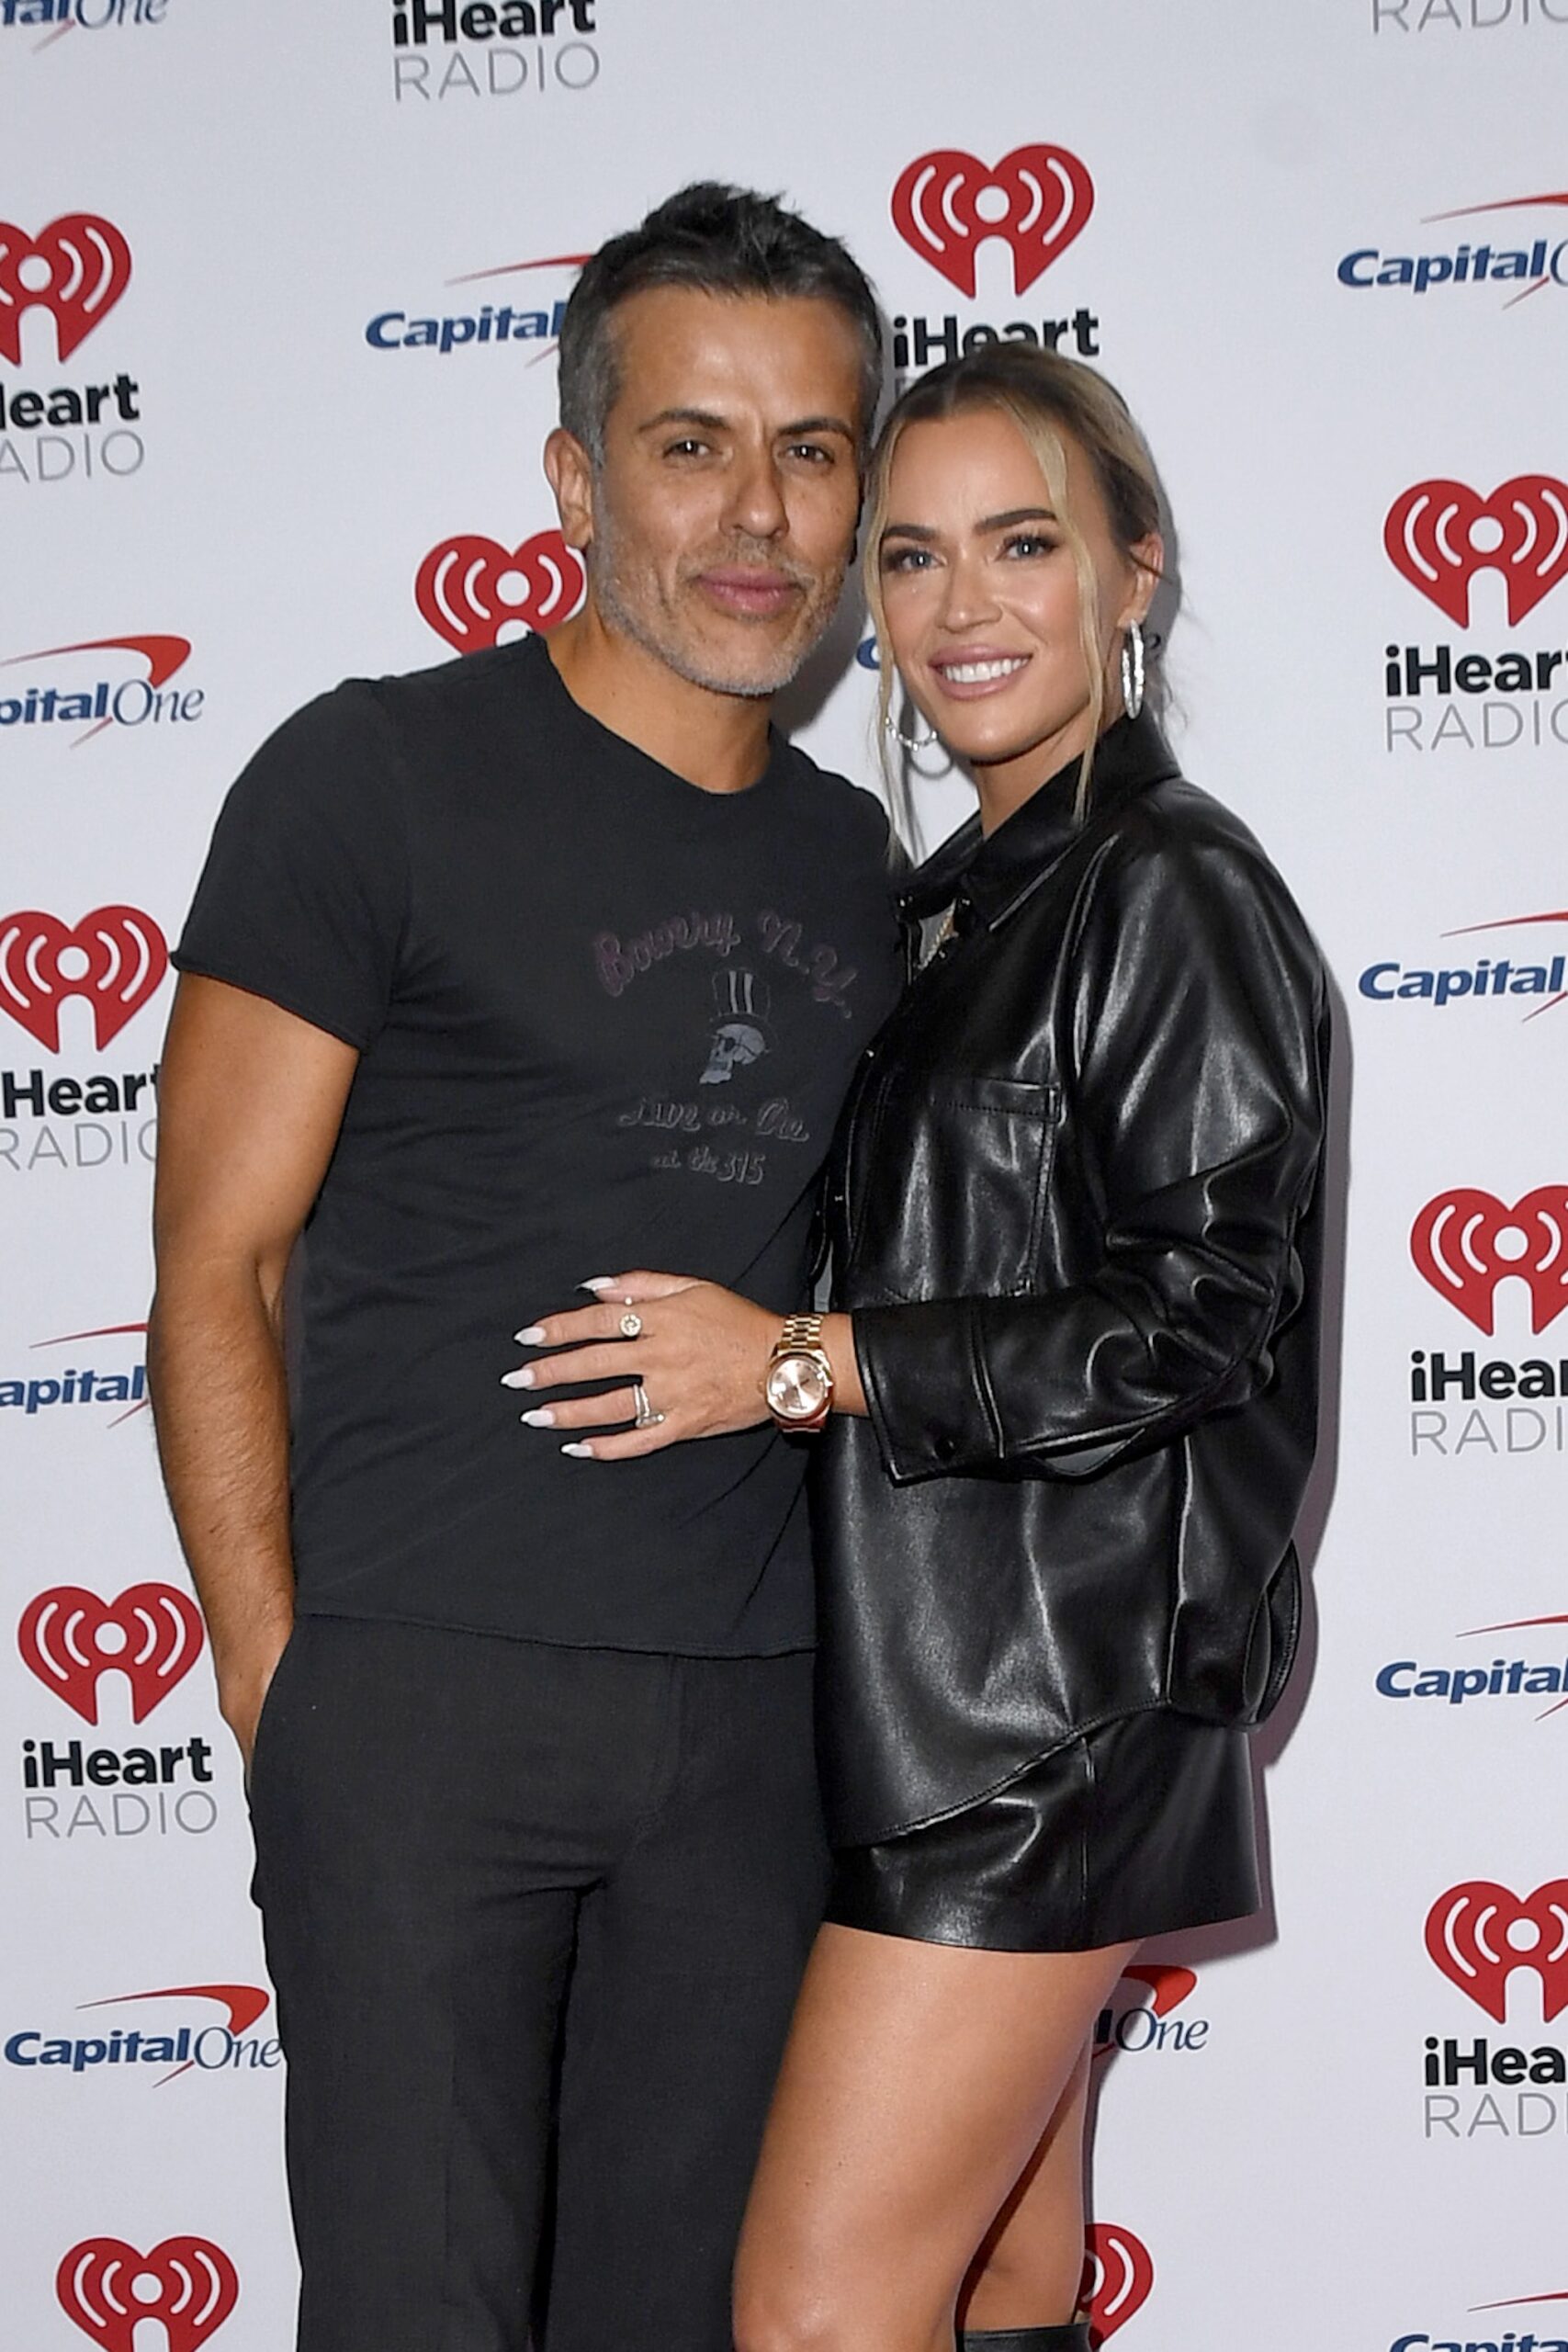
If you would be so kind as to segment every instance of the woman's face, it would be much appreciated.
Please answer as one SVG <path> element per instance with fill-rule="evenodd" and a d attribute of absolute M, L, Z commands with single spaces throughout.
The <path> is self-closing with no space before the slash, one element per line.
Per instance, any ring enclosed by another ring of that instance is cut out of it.
<path fill-rule="evenodd" d="M 890 650 L 910 696 L 952 751 L 980 771 L 1003 771 L 1033 786 L 1088 747 L 1092 714 L 1092 682 L 1083 652 L 1078 571 L 1037 460 L 1015 424 L 999 411 L 983 407 L 907 426 L 897 444 L 890 471 L 886 522 L 876 552 Z M 1076 440 L 1062 434 L 1072 515 L 1089 548 L 1098 589 L 1097 633 L 1102 663 L 1108 661 L 1118 630 L 1146 611 L 1161 554 L 1157 539 L 1142 542 L 1133 563 L 1117 548 L 1091 464 Z M 1106 714 L 1120 707 L 1113 673 Z"/>

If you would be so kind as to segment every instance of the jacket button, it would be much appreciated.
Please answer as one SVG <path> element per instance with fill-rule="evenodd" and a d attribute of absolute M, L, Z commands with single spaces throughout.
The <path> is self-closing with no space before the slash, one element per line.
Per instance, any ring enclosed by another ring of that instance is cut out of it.
<path fill-rule="evenodd" d="M 934 1442 L 933 1450 L 938 1459 L 944 1461 L 951 1460 L 957 1451 L 955 1441 L 950 1436 L 944 1434 L 937 1437 Z"/>

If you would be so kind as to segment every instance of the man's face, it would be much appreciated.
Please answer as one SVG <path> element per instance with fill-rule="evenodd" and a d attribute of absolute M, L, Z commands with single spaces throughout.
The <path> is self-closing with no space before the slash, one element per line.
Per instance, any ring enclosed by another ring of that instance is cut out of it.
<path fill-rule="evenodd" d="M 860 348 L 853 326 L 834 303 L 819 299 L 718 296 L 683 288 L 657 288 L 628 297 L 613 316 L 619 390 L 606 422 L 604 460 L 586 485 L 592 593 L 604 618 L 690 683 L 724 694 L 766 697 L 786 684 L 831 619 L 852 549 L 859 506 Z"/>

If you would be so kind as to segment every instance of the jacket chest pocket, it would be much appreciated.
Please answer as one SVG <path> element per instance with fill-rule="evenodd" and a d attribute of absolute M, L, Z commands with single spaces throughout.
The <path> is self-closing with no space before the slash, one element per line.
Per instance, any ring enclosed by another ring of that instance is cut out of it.
<path fill-rule="evenodd" d="M 1057 1128 L 1060 1098 L 1056 1087 L 1001 1077 L 953 1074 L 908 1081 L 896 1072 L 883 1081 L 858 1148 L 860 1203 L 850 1270 L 857 1296 L 908 1299 L 1026 1293 L 1037 1283 L 1042 1226 Z"/>

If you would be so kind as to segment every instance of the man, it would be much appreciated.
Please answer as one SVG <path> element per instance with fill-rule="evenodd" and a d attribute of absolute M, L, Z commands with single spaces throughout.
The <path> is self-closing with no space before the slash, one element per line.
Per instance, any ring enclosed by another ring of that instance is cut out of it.
<path fill-rule="evenodd" d="M 547 2352 L 728 2352 L 728 2270 L 761 2120 L 823 1882 L 809 1732 L 810 1611 L 800 1442 L 766 1425 L 597 1469 L 518 1415 L 513 1332 L 616 1268 L 669 1264 L 743 1290 L 784 1317 L 807 1305 L 807 1236 L 818 1169 L 855 1060 L 896 990 L 885 820 L 876 804 L 768 733 L 768 706 L 829 621 L 851 550 L 881 353 L 874 298 L 845 250 L 766 198 L 703 186 L 681 193 L 590 261 L 567 309 L 547 474 L 590 583 L 583 611 L 553 634 L 406 678 L 347 684 L 286 723 L 230 795 L 176 960 L 183 974 L 163 1068 L 152 1378 L 165 1478 L 208 1621 L 222 1708 L 247 1759 L 265 1937 L 288 2061 L 288 2165 L 302 2269 L 301 2352 L 520 2352 L 547 2255 Z M 289 1445 L 281 1324 L 285 1265 L 308 1216 L 302 1357 Z"/>

